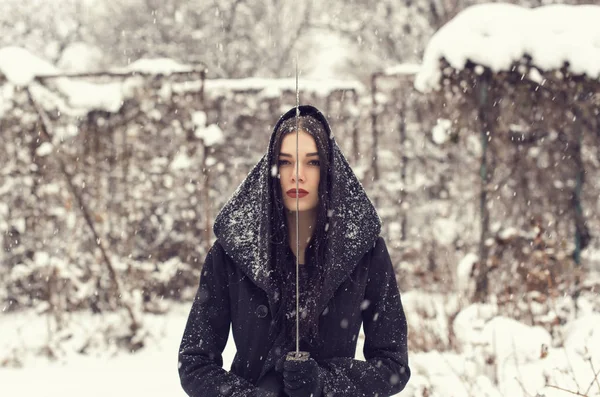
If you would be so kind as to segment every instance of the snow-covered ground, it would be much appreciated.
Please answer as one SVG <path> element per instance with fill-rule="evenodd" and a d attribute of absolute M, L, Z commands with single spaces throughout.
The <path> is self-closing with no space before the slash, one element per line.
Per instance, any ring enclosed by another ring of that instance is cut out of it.
<path fill-rule="evenodd" d="M 145 339 L 148 346 L 135 353 L 122 352 L 108 346 L 100 354 L 99 343 L 104 345 L 105 341 L 94 340 L 90 343 L 93 354 L 85 355 L 74 353 L 78 347 L 85 344 L 84 336 L 102 337 L 90 330 L 104 328 L 109 324 L 120 327 L 118 315 L 105 318 L 85 313 L 73 317 L 74 337 L 62 344 L 63 348 L 58 351 L 59 359 L 51 361 L 35 353 L 48 344 L 48 321 L 45 315 L 40 316 L 34 312 L 3 314 L 0 318 L 0 365 L 8 356 L 22 361 L 22 368 L 0 367 L 0 396 L 5 397 L 104 397 L 159 396 L 186 397 L 180 386 L 177 369 L 177 353 L 191 303 L 173 305 L 169 313 L 165 315 L 148 315 L 144 318 L 145 326 L 151 334 Z M 224 367 L 229 369 L 235 353 L 235 348 L 230 338 L 223 355 Z M 362 351 L 362 343 L 357 350 Z"/>
<path fill-rule="evenodd" d="M 145 320 L 148 328 L 154 336 L 150 340 L 150 345 L 136 353 L 115 353 L 109 350 L 103 355 L 87 356 L 74 353 L 64 352 L 59 360 L 51 362 L 47 359 L 31 356 L 29 352 L 38 349 L 47 342 L 47 321 L 45 317 L 37 315 L 33 312 L 0 315 L 0 356 L 4 356 L 15 349 L 22 349 L 25 344 L 27 349 L 12 355 L 25 358 L 24 368 L 0 368 L 0 396 L 70 397 L 83 396 L 89 397 L 170 396 L 186 396 L 180 386 L 177 371 L 177 351 L 187 316 L 188 305 L 173 306 L 170 314 L 163 316 L 147 316 Z M 83 314 L 80 323 L 90 327 L 95 326 L 103 319 Z M 229 343 L 225 358 L 233 357 Z M 73 341 L 72 346 L 76 345 L 79 341 Z"/>
<path fill-rule="evenodd" d="M 511 319 L 497 315 L 495 307 L 488 305 L 471 305 L 462 310 L 456 318 L 453 326 L 461 352 L 446 352 L 410 353 L 412 377 L 402 396 L 445 396 L 449 397 L 492 396 L 534 396 L 538 393 L 547 397 L 569 396 L 573 393 L 545 386 L 546 383 L 590 396 L 600 396 L 600 385 L 593 381 L 592 365 L 597 372 L 600 368 L 600 313 L 589 311 L 563 327 L 563 346 L 556 346 L 556 339 L 541 327 L 531 327 Z M 72 318 L 72 324 L 78 324 L 82 328 L 71 327 L 74 335 L 57 350 L 58 360 L 50 361 L 34 353 L 46 345 L 48 321 L 45 315 L 39 315 L 34 312 L 3 314 L 0 318 L 0 362 L 10 356 L 22 362 L 22 368 L 10 367 L 0 368 L 0 396 L 79 397 L 182 396 L 186 396 L 180 387 L 177 371 L 177 352 L 190 304 L 177 304 L 165 315 L 147 315 L 144 320 L 149 333 L 145 348 L 135 353 L 121 352 L 107 344 L 104 349 L 97 348 L 107 341 L 83 339 L 84 335 L 103 338 L 90 330 L 114 325 L 120 327 L 118 316 L 106 318 L 85 313 Z M 428 298 L 419 292 L 409 292 L 403 295 L 408 320 L 418 332 L 420 317 L 436 319 L 446 299 L 441 295 Z M 229 368 L 235 352 L 231 339 L 224 353 L 224 367 Z M 92 354 L 82 355 L 73 353 L 87 341 Z M 356 357 L 362 360 L 362 339 L 360 337 Z"/>

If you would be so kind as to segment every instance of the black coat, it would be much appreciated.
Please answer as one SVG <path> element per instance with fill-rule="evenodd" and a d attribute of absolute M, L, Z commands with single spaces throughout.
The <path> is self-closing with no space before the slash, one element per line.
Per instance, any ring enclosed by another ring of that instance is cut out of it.
<path fill-rule="evenodd" d="M 217 217 L 214 229 L 217 239 L 208 254 L 201 274 L 200 285 L 189 316 L 179 352 L 179 373 L 183 388 L 190 397 L 215 396 L 262 396 L 260 386 L 273 379 L 277 382 L 281 379 L 274 370 L 277 361 L 295 346 L 274 324 L 273 313 L 277 312 L 280 291 L 270 275 L 269 246 L 263 234 L 269 227 L 269 188 L 271 181 L 270 160 L 274 143 L 273 134 L 268 151 L 236 191 Z M 376 212 L 359 182 L 331 136 L 333 162 L 330 171 L 332 179 L 331 199 L 333 211 L 329 219 L 328 250 L 323 286 L 317 308 L 320 315 L 319 334 L 325 345 L 309 353 L 318 363 L 325 378 L 322 395 L 351 397 L 368 396 L 390 396 L 402 390 L 410 378 L 407 351 L 407 325 L 393 268 L 384 240 L 379 235 L 381 224 Z M 222 368 L 222 354 L 228 339 L 231 325 L 237 352 L 229 372 Z M 364 354 L 366 361 L 354 359 L 361 323 L 365 332 Z M 314 107 L 301 107 L 301 114 L 309 113 L 318 118 L 329 132 L 327 121 Z M 280 119 L 274 130 L 287 118 L 293 117 L 295 107 Z"/>

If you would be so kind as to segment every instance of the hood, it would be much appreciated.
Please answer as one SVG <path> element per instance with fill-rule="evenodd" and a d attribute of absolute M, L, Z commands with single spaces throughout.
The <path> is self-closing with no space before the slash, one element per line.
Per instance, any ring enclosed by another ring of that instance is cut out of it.
<path fill-rule="evenodd" d="M 270 301 L 277 298 L 277 286 L 271 275 L 273 268 L 269 257 L 270 249 L 270 241 L 268 233 L 271 229 L 270 209 L 273 204 L 270 192 L 271 183 L 279 183 L 276 174 L 269 169 L 274 151 L 276 132 L 283 121 L 296 116 L 296 106 L 284 114 L 273 128 L 267 153 L 260 159 L 221 210 L 216 219 L 213 230 L 217 238 L 227 254 L 255 284 L 267 292 Z M 374 246 L 381 229 L 381 221 L 374 207 L 335 141 L 329 125 L 323 114 L 313 106 L 303 105 L 298 108 L 300 115 L 311 115 L 322 123 L 330 138 L 330 153 L 331 159 L 329 173 L 331 184 L 329 199 L 330 218 L 327 233 L 327 252 L 324 271 L 324 283 L 319 306 L 323 309 L 337 288 L 353 270 L 362 256 Z"/>

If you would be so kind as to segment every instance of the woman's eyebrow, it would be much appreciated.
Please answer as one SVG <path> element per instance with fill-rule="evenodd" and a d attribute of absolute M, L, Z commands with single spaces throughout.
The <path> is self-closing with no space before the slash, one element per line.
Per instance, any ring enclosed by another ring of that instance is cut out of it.
<path fill-rule="evenodd" d="M 318 156 L 318 152 L 314 152 L 312 153 L 308 153 L 307 152 L 306 157 L 317 156 Z M 278 155 L 285 157 L 294 157 L 291 154 L 285 153 L 284 154 L 283 152 Z"/>

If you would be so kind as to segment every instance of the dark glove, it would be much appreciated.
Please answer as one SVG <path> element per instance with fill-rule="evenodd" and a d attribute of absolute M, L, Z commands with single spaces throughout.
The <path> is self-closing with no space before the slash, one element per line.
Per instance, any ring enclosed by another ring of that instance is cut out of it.
<path fill-rule="evenodd" d="M 282 376 L 279 372 L 271 371 L 261 378 L 257 385 L 257 390 L 256 397 L 280 397 L 284 396 L 283 387 L 283 380 Z"/>
<path fill-rule="evenodd" d="M 322 383 L 319 377 L 319 367 L 317 363 L 314 359 L 310 358 L 305 361 L 283 361 L 283 370 L 284 392 L 290 397 L 321 397 L 322 389 Z"/>

